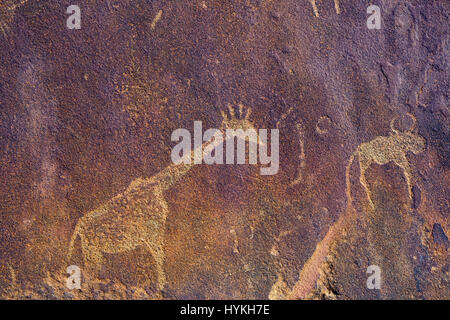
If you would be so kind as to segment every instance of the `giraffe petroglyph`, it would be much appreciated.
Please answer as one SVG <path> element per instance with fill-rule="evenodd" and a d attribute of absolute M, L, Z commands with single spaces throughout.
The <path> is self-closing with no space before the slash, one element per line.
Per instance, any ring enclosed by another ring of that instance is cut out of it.
<path fill-rule="evenodd" d="M 97 273 L 103 264 L 104 254 L 116 254 L 129 251 L 141 246 L 146 247 L 151 253 L 155 261 L 158 278 L 157 290 L 160 296 L 166 282 L 166 278 L 163 266 L 165 258 L 164 247 L 164 237 L 166 220 L 169 212 L 168 205 L 164 197 L 164 192 L 170 188 L 193 168 L 194 162 L 190 161 L 189 163 L 171 164 L 150 178 L 139 178 L 131 182 L 127 189 L 98 208 L 81 217 L 77 223 L 69 245 L 68 260 L 73 254 L 75 243 L 79 236 L 81 243 L 81 251 L 85 267 Z M 245 128 L 254 129 L 253 124 L 249 121 L 250 109 L 243 119 L 243 105 L 239 105 L 239 119 L 235 115 L 233 107 L 229 106 L 229 116 L 222 111 L 223 121 L 220 130 Z M 204 143 L 200 148 L 210 147 L 224 142 L 219 140 L 212 140 Z M 197 149 L 195 149 L 188 155 L 193 159 Z"/>

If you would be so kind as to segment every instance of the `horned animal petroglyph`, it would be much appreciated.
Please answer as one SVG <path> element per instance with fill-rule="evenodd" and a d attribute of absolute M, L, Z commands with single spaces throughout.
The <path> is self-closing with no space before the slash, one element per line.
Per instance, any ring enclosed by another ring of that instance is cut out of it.
<path fill-rule="evenodd" d="M 363 186 L 367 194 L 370 206 L 374 209 L 374 205 L 372 201 L 370 189 L 367 183 L 365 175 L 366 171 L 373 163 L 381 165 L 384 165 L 392 161 L 402 169 L 406 180 L 410 200 L 412 201 L 411 169 L 405 153 L 409 151 L 415 154 L 423 152 L 425 148 L 425 140 L 413 131 L 416 124 L 416 119 L 410 115 L 414 122 L 410 131 L 402 132 L 398 131 L 394 126 L 395 118 L 391 122 L 391 132 L 389 136 L 381 136 L 377 137 L 370 142 L 362 143 L 352 155 L 349 162 L 349 167 L 353 162 L 355 157 L 358 157 L 360 168 L 360 182 Z M 346 182 L 349 186 L 349 181 Z"/>
<path fill-rule="evenodd" d="M 81 217 L 76 225 L 69 247 L 68 260 L 72 257 L 76 240 L 80 238 L 82 255 L 85 268 L 94 272 L 98 272 L 103 264 L 105 254 L 116 254 L 130 251 L 138 247 L 143 246 L 149 250 L 155 260 L 158 279 L 157 289 L 160 296 L 166 282 L 166 278 L 163 266 L 165 258 L 164 247 L 164 239 L 166 220 L 169 212 L 168 205 L 164 197 L 164 192 L 170 188 L 193 167 L 193 160 L 189 163 L 172 164 L 150 178 L 134 180 L 124 192 L 116 196 L 103 205 Z M 222 111 L 223 121 L 220 130 L 246 128 L 255 128 L 249 120 L 250 110 L 243 119 L 243 105 L 239 105 L 239 119 L 235 115 L 233 107 L 229 106 L 229 116 Z M 201 148 L 205 148 L 221 141 L 204 142 Z M 193 159 L 196 149 L 189 155 Z"/>
<path fill-rule="evenodd" d="M 287 296 L 288 299 L 301 299 L 306 297 L 309 292 L 313 289 L 320 273 L 321 267 L 327 256 L 333 243 L 341 237 L 342 231 L 349 227 L 356 219 L 355 210 L 352 204 L 353 200 L 351 195 L 350 172 L 354 159 L 358 156 L 360 167 L 360 181 L 367 193 L 371 207 L 374 208 L 368 185 L 365 178 L 365 171 L 374 163 L 383 165 L 392 161 L 403 169 L 407 185 L 410 201 L 412 197 L 411 181 L 412 173 L 406 155 L 408 151 L 418 154 L 425 150 L 425 139 L 416 132 L 413 132 L 416 126 L 416 118 L 410 114 L 409 115 L 413 120 L 413 124 L 410 130 L 405 132 L 398 131 L 394 126 L 395 118 L 391 122 L 391 132 L 389 136 L 380 136 L 367 143 L 362 143 L 351 156 L 346 169 L 346 186 L 347 206 L 346 210 L 330 228 L 324 238 L 316 245 L 316 249 L 308 260 L 304 265 L 299 276 L 299 280 Z"/>

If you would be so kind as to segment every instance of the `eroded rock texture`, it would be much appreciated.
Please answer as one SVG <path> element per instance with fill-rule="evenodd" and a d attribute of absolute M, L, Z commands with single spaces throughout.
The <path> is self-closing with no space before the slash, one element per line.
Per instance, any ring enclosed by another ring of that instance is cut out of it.
<path fill-rule="evenodd" d="M 0 165 L 0 298 L 89 299 L 117 298 L 264 299 L 305 298 L 338 299 L 449 299 L 449 204 L 448 39 L 449 2 L 444 0 L 370 1 L 255 0 L 225 1 L 78 0 L 81 11 L 81 30 L 66 29 L 67 8 L 73 1 L 6 0 L 0 2 Z M 221 128 L 223 114 L 233 121 L 227 106 L 231 105 L 239 120 L 239 109 L 252 111 L 246 126 L 280 130 L 280 169 L 276 175 L 260 176 L 259 165 L 213 165 L 173 166 L 171 132 L 180 127 L 192 132 L 194 120 L 203 121 L 203 128 Z M 77 264 L 82 272 L 81 290 L 66 288 L 66 267 Z M 369 30 L 366 25 L 368 5 L 380 5 L 382 21 L 381 30 Z M 373 264 L 381 269 L 381 289 L 367 289 L 367 268 Z"/>

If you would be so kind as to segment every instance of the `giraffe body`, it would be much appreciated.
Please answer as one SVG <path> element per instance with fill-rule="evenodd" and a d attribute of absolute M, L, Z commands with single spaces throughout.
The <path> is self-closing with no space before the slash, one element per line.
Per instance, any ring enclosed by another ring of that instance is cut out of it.
<path fill-rule="evenodd" d="M 158 291 L 162 291 L 166 282 L 163 268 L 164 256 L 164 238 L 165 224 L 168 213 L 168 207 L 163 195 L 163 189 L 160 184 L 156 183 L 150 179 L 138 179 L 133 181 L 125 192 L 116 196 L 100 207 L 84 215 L 77 223 L 69 248 L 69 259 L 72 254 L 77 237 L 81 239 L 81 247 L 85 268 L 94 271 L 99 271 L 103 263 L 104 254 L 116 254 L 130 251 L 141 246 L 149 250 L 155 260 L 158 277 Z"/>

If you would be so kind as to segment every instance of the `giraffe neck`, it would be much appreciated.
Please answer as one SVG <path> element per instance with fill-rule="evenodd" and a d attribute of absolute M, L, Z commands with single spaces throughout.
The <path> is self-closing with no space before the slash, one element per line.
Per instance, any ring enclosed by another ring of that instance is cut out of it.
<path fill-rule="evenodd" d="M 184 155 L 191 160 L 187 163 L 183 162 L 179 164 L 172 163 L 151 178 L 152 180 L 160 185 L 163 191 L 168 189 L 174 185 L 181 178 L 185 175 L 193 168 L 194 164 L 200 164 L 203 159 L 203 151 L 206 147 L 210 147 L 214 148 L 217 146 L 221 145 L 225 142 L 219 139 L 214 139 L 213 141 L 209 141 L 205 142 L 201 145 L 194 148 L 189 155 Z"/>

